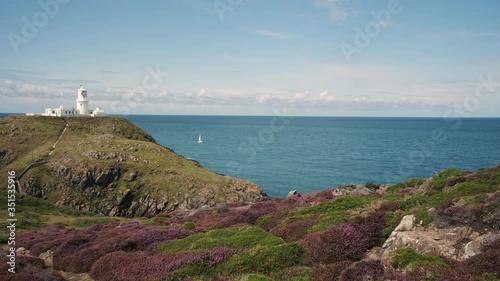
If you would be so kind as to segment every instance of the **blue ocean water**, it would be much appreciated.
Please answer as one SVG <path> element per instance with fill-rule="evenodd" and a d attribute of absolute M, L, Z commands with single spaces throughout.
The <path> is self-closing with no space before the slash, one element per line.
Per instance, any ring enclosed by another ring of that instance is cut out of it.
<path fill-rule="evenodd" d="M 263 190 L 271 196 L 284 196 L 291 190 L 309 192 L 352 183 L 362 184 L 369 182 L 394 183 L 413 177 L 431 177 L 434 172 L 450 167 L 471 170 L 500 164 L 500 119 L 489 118 L 456 119 L 446 120 L 439 118 L 392 118 L 338 117 L 214 116 L 172 116 L 130 115 L 128 119 L 148 132 L 161 144 L 188 158 L 196 159 L 205 167 L 216 172 L 250 180 L 260 185 Z M 200 133 L 203 139 L 201 144 L 197 143 Z"/>

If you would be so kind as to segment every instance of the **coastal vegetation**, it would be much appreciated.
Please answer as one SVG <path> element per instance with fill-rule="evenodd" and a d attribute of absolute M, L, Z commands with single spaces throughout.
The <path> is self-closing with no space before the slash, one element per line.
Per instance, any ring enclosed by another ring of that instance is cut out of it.
<path fill-rule="evenodd" d="M 59 272 L 85 273 L 95 280 L 498 280 L 500 264 L 500 167 L 478 169 L 476 173 L 448 169 L 435 175 L 438 179 L 412 180 L 390 186 L 350 186 L 255 203 L 229 203 L 215 207 L 188 211 L 178 210 L 161 214 L 153 218 L 124 218 L 94 217 L 90 214 L 54 205 L 46 200 L 25 195 L 19 198 L 20 209 L 27 212 L 38 210 L 41 220 L 36 223 L 23 225 L 18 243 L 27 250 L 21 272 L 59 277 Z M 450 247 L 412 243 L 411 235 L 423 235 L 419 239 L 432 239 Z M 53 267 L 45 267 L 40 257 L 48 252 L 53 260 Z M 398 235 L 405 235 L 409 245 L 400 247 L 396 242 Z M 400 229 L 410 216 L 416 218 L 410 229 Z M 445 182 L 445 186 L 436 191 L 434 182 Z M 367 190 L 369 194 L 359 195 L 354 191 Z M 442 232 L 446 232 L 446 236 L 437 236 Z M 338 195 L 343 189 L 346 193 Z"/>

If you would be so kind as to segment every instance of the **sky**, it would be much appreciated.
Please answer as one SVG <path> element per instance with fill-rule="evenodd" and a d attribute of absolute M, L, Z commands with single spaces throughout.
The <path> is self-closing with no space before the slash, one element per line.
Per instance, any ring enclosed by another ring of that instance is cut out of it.
<path fill-rule="evenodd" d="M 45 107 L 74 107 L 77 90 L 81 84 L 87 89 L 91 108 L 102 107 L 112 114 L 249 115 L 350 116 L 465 117 L 500 117 L 500 1 L 426 0 L 163 0 L 136 1 L 127 0 L 0 0 L 0 112 L 43 112 Z"/>

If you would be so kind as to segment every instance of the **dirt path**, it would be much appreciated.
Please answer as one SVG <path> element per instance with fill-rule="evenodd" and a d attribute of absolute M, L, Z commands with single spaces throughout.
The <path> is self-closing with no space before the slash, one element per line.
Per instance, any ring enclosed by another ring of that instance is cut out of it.
<path fill-rule="evenodd" d="M 57 272 L 64 278 L 69 281 L 94 281 L 96 280 L 92 279 L 88 273 L 78 273 L 80 274 L 66 272 L 60 271 Z"/>
<path fill-rule="evenodd" d="M 58 139 L 56 141 L 52 147 L 52 151 L 50 151 L 49 156 L 51 155 L 53 151 L 56 147 L 58 143 L 61 139 L 66 131 L 69 125 L 66 122 L 66 124 Z"/>

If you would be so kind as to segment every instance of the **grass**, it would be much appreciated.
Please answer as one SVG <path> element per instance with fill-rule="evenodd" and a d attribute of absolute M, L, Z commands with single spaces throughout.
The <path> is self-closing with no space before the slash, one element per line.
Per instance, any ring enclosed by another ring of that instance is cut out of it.
<path fill-rule="evenodd" d="M 92 212 L 84 212 L 68 207 L 56 205 L 47 200 L 27 195 L 20 195 L 18 194 L 16 198 L 16 217 L 18 220 L 16 224 L 16 229 L 27 230 L 41 227 L 46 224 L 61 224 L 74 227 L 83 228 L 95 224 L 108 224 L 113 222 L 130 220 L 123 218 L 97 217 L 96 218 Z M 5 212 L 7 211 L 5 203 L 0 206 L 0 211 Z M 0 191 L 0 196 L 6 199 L 6 191 Z M 0 222 L 0 226 L 4 227 L 6 226 L 6 222 Z"/>
<path fill-rule="evenodd" d="M 331 228 L 340 223 L 348 221 L 356 215 L 353 211 L 358 211 L 369 205 L 379 197 L 377 195 L 363 196 L 356 196 L 356 197 L 347 195 L 339 197 L 327 202 L 323 202 L 313 206 L 294 210 L 290 212 L 290 216 L 302 216 L 307 215 L 321 217 L 320 221 L 312 227 L 309 231 L 310 232 L 322 231 Z"/>
<path fill-rule="evenodd" d="M 9 152 L 0 165 L 0 171 L 5 175 L 7 170 L 14 170 L 20 173 L 31 161 L 31 153 L 34 149 L 34 158 L 47 155 L 50 148 L 57 139 L 64 128 L 65 122 L 60 118 L 55 118 L 33 117 L 11 115 L 0 119 L 0 131 L 8 135 L 1 138 L 0 143 L 1 150 Z"/>
<path fill-rule="evenodd" d="M 495 182 L 491 182 L 483 180 L 479 180 L 472 182 L 467 182 L 459 183 L 448 190 L 448 193 L 453 195 L 455 197 L 470 195 L 476 195 L 484 193 L 492 192 L 496 191 L 500 189 L 499 183 Z"/>
<path fill-rule="evenodd" d="M 204 278 L 211 276 L 219 275 L 234 276 L 246 276 L 238 280 L 246 280 L 247 276 L 252 276 L 265 279 L 262 280 L 276 280 L 268 276 L 276 274 L 286 276 L 286 280 L 310 280 L 305 278 L 310 274 L 310 269 L 301 267 L 297 270 L 288 271 L 284 270 L 299 265 L 306 250 L 297 243 L 288 243 L 290 244 L 266 245 L 257 245 L 252 248 L 234 255 L 230 257 L 225 261 L 213 267 L 208 266 L 207 261 L 204 260 L 195 264 L 188 265 L 167 274 L 169 280 L 183 280 L 189 277 L 200 277 L 200 279 L 194 278 L 194 280 L 208 280 Z M 279 279 L 285 280 L 284 277 Z"/>
<path fill-rule="evenodd" d="M 104 224 L 104 225 L 122 221 L 127 220 L 122 218 L 104 217 L 89 217 L 87 218 L 79 218 L 74 220 L 71 224 L 72 226 L 80 228 L 84 228 L 95 224 Z"/>
<path fill-rule="evenodd" d="M 424 207 L 420 207 L 413 210 L 412 210 L 411 214 L 412 212 L 415 216 L 415 222 L 418 224 L 422 223 L 423 226 L 425 226 L 429 225 L 432 221 L 433 220 L 431 216 L 429 214 L 428 209 Z"/>
<path fill-rule="evenodd" d="M 442 258 L 436 256 L 417 253 L 414 249 L 407 247 L 409 248 L 402 248 L 396 250 L 396 255 L 393 259 L 392 264 L 395 268 L 408 268 L 412 269 L 426 265 L 436 265 L 444 267 L 450 267 Z"/>
<path fill-rule="evenodd" d="M 273 281 L 273 279 L 264 275 L 258 274 L 246 274 L 248 275 L 244 275 L 241 279 L 243 281 Z"/>
<path fill-rule="evenodd" d="M 275 236 L 257 227 L 245 227 L 241 228 L 217 229 L 204 233 L 195 234 L 182 239 L 175 240 L 159 247 L 158 251 L 179 251 L 186 250 L 195 251 L 204 249 L 208 249 L 220 246 L 225 246 L 234 249 L 248 249 L 258 246 L 266 246 L 279 245 L 284 243 L 282 239 Z"/>
<path fill-rule="evenodd" d="M 430 186 L 435 190 L 440 190 L 445 187 L 450 177 L 456 177 L 465 176 L 466 172 L 463 171 L 456 168 L 447 168 L 431 178 L 430 182 Z"/>
<path fill-rule="evenodd" d="M 303 266 L 296 266 L 294 267 L 286 268 L 283 270 L 278 274 L 272 274 L 272 276 L 277 276 L 273 279 L 275 280 L 279 280 L 296 281 L 312 281 L 311 276 L 312 272 L 312 268 Z"/>
<path fill-rule="evenodd" d="M 385 227 L 382 231 L 382 236 L 383 242 L 389 237 L 392 232 L 399 224 L 403 216 L 403 212 L 400 210 L 396 210 L 398 211 L 391 212 L 387 212 L 386 223 Z"/>
<path fill-rule="evenodd" d="M 184 228 L 188 230 L 192 230 L 196 229 L 196 225 L 192 222 L 187 222 L 183 225 L 183 229 Z"/>
<path fill-rule="evenodd" d="M 381 198 L 381 201 L 384 202 L 392 201 L 393 202 L 400 202 L 403 200 L 403 196 L 398 193 L 388 192 L 384 194 L 383 194 Z"/>
<path fill-rule="evenodd" d="M 349 221 L 353 216 L 347 212 L 337 212 L 334 214 L 325 216 L 316 224 L 309 230 L 309 232 L 313 232 L 326 230 L 333 227 L 338 224 L 340 223 Z"/>
<path fill-rule="evenodd" d="M 164 222 L 168 219 L 164 217 L 160 217 L 156 216 L 158 217 L 154 217 L 147 219 L 141 219 L 139 220 L 143 225 L 148 226 L 152 225 L 156 223 L 159 223 Z"/>
<path fill-rule="evenodd" d="M 371 195 L 369 196 L 361 196 L 357 197 L 351 196 L 342 196 L 328 202 L 323 202 L 314 206 L 300 209 L 291 212 L 291 214 L 295 214 L 304 215 L 309 214 L 318 215 L 322 215 L 330 213 L 340 212 L 344 212 L 350 210 L 361 208 L 369 204 L 379 197 L 375 195 Z"/>
<path fill-rule="evenodd" d="M 405 181 L 389 186 L 388 189 L 389 192 L 396 192 L 401 190 L 407 187 L 417 187 L 423 184 L 426 180 L 427 179 L 421 178 L 412 178 Z"/>
<path fill-rule="evenodd" d="M 297 265 L 299 264 L 302 257 L 305 254 L 306 250 L 297 243 L 289 243 L 291 244 L 273 245 L 258 247 L 255 250 L 245 254 L 237 254 L 232 256 L 225 262 L 218 266 L 217 271 L 221 273 L 230 274 L 255 273 L 268 274 L 279 271 L 285 268 Z"/>

